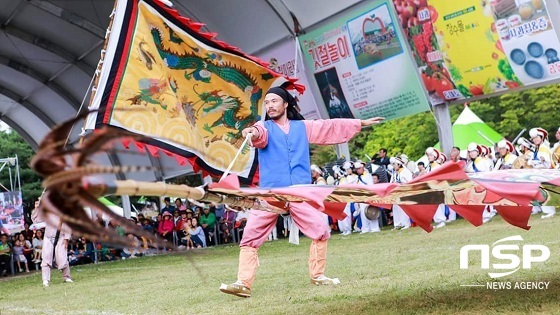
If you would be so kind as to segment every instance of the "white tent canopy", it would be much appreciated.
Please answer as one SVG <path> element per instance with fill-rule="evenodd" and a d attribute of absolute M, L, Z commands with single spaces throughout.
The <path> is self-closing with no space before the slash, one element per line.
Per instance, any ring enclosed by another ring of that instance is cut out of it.
<path fill-rule="evenodd" d="M 493 150 L 494 144 L 501 140 L 503 136 L 489 126 L 481 119 L 467 106 L 465 107 L 459 116 L 453 124 L 452 129 L 454 141 L 453 145 L 461 149 L 460 157 L 467 158 L 468 156 L 467 147 L 469 143 L 473 142 L 487 146 L 488 146 Z M 428 160 L 425 154 L 415 163 L 422 162 L 427 165 Z M 434 147 L 440 149 L 439 142 Z"/>

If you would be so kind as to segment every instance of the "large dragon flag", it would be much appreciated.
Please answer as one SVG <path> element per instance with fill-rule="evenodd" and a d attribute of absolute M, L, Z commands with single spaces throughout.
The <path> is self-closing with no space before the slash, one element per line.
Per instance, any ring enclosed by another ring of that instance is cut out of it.
<path fill-rule="evenodd" d="M 262 110 L 260 106 L 267 90 L 272 86 L 288 82 L 301 91 L 304 86 L 295 86 L 294 81 L 272 71 L 260 59 L 243 54 L 240 50 L 214 38 L 216 33 L 206 33 L 199 31 L 204 24 L 194 22 L 156 0 L 117 0 L 112 15 L 112 21 L 107 32 L 106 44 L 102 52 L 89 110 L 98 110 L 96 115 L 88 117 L 85 129 L 93 129 L 105 124 L 114 126 L 151 139 L 134 144 L 139 148 L 157 156 L 160 150 L 169 155 L 173 154 L 180 164 L 191 163 L 195 171 L 201 170 L 217 177 L 226 169 L 243 142 L 241 130 L 261 119 Z M 257 182 L 257 165 L 255 150 L 247 147 L 238 158 L 232 170 L 246 184 Z"/>

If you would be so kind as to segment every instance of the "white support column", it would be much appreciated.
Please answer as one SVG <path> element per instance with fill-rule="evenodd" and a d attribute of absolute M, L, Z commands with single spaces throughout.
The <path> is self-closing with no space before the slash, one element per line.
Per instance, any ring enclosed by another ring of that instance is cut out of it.
<path fill-rule="evenodd" d="M 336 147 L 337 157 L 340 158 L 344 157 L 346 160 L 350 160 L 351 156 L 350 158 L 349 146 L 348 143 L 337 144 Z"/>
<path fill-rule="evenodd" d="M 440 145 L 443 152 L 448 156 L 452 148 L 454 143 L 452 131 L 452 126 L 448 103 L 444 103 L 444 104 L 433 106 L 433 110 L 436 120 Z"/>
<path fill-rule="evenodd" d="M 123 212 L 123 216 L 128 219 L 132 218 L 131 217 L 131 204 L 130 200 L 129 195 L 123 195 L 121 196 L 122 200 Z"/>

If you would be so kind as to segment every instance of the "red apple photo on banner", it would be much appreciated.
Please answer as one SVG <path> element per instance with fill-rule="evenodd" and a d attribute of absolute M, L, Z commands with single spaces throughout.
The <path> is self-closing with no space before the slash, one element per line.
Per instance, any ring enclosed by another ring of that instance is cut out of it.
<path fill-rule="evenodd" d="M 383 4 L 364 14 L 356 18 L 351 20 L 347 23 L 349 35 L 351 42 L 356 62 L 359 69 L 365 68 L 382 61 L 403 53 L 403 48 L 400 43 L 396 29 L 398 26 L 395 22 L 390 13 L 387 5 Z"/>

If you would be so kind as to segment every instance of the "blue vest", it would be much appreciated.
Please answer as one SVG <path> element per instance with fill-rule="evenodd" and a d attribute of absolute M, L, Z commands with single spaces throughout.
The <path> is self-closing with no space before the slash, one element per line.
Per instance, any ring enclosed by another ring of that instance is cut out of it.
<path fill-rule="evenodd" d="M 258 155 L 260 174 L 260 187 L 284 187 L 299 184 L 310 184 L 311 182 L 309 147 L 305 125 L 302 121 L 294 120 L 290 120 L 290 130 L 287 135 L 272 120 L 266 120 L 264 125 L 268 132 L 268 143 L 266 147 L 258 150 Z"/>

